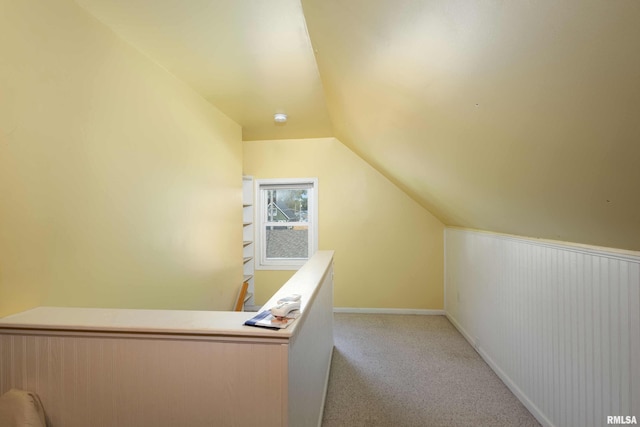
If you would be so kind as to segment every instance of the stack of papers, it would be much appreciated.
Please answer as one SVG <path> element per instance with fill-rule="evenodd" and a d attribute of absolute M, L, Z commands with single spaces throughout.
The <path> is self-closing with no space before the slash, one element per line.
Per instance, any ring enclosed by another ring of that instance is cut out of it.
<path fill-rule="evenodd" d="M 286 328 L 300 315 L 300 311 L 296 310 L 289 313 L 286 318 L 281 318 L 273 316 L 269 310 L 266 310 L 261 312 L 252 318 L 248 320 L 244 323 L 245 325 L 275 329 L 281 329 Z"/>

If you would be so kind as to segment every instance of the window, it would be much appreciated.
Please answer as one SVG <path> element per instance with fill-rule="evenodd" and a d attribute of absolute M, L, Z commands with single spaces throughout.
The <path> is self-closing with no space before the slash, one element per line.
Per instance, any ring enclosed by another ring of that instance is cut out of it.
<path fill-rule="evenodd" d="M 257 226 L 256 269 L 291 270 L 296 270 L 308 260 L 317 250 L 318 245 L 317 232 L 317 178 L 298 178 L 294 179 L 266 179 L 256 180 L 256 195 L 257 199 L 256 220 Z"/>

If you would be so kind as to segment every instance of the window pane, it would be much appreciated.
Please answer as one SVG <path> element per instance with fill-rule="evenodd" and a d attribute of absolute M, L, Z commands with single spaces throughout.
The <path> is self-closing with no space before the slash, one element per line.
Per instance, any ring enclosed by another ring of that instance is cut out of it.
<path fill-rule="evenodd" d="M 267 259 L 272 258 L 308 258 L 308 226 L 266 226 L 266 255 Z"/>
<path fill-rule="evenodd" d="M 258 269 L 294 269 L 304 263 L 317 249 L 317 178 L 292 178 L 290 179 L 272 179 L 256 180 L 256 187 L 258 191 L 258 207 L 257 212 L 258 231 L 256 237 L 256 256 Z"/>
<path fill-rule="evenodd" d="M 308 222 L 308 189 L 270 189 L 266 191 L 267 195 L 266 218 L 266 222 Z"/>

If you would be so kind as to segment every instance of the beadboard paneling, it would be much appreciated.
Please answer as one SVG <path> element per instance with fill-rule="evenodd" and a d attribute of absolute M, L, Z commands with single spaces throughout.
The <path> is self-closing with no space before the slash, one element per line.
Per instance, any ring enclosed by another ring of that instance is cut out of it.
<path fill-rule="evenodd" d="M 459 229 L 446 229 L 446 314 L 511 389 L 545 426 L 605 426 L 608 415 L 640 415 L 640 258 L 633 253 L 569 245 Z"/>
<path fill-rule="evenodd" d="M 282 354 L 287 352 L 287 344 L 257 344 L 184 340 L 85 337 L 73 336 L 16 335 L 3 333 L 0 337 L 0 393 L 15 388 L 35 391 L 41 398 L 51 426 L 78 427 L 125 426 L 212 426 L 212 419 L 219 425 L 249 426 L 254 425 L 283 426 L 281 406 L 286 390 L 286 368 L 282 363 Z M 247 411 L 241 409 L 248 401 L 251 409 Z"/>

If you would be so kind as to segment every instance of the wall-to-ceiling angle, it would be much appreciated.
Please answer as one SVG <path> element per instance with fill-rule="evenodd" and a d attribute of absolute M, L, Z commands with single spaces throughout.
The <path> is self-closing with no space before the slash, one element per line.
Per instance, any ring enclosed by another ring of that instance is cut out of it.
<path fill-rule="evenodd" d="M 133 45 L 166 68 L 242 126 L 244 140 L 307 138 L 335 136 L 446 224 L 530 236 L 640 251 L 640 121 L 640 1 L 509 2 L 392 0 L 280 0 L 276 2 L 217 0 L 178 1 L 174 0 L 76 0 L 79 4 Z M 280 111 L 289 115 L 286 125 L 277 125 L 272 118 Z"/>

